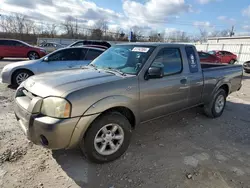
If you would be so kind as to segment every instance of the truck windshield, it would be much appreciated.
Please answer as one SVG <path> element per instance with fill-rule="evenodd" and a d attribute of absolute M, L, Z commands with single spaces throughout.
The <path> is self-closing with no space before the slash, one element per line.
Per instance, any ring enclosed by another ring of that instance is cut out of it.
<path fill-rule="evenodd" d="M 90 65 L 95 67 L 99 69 L 102 69 L 117 70 L 126 74 L 130 74 L 135 75 L 140 71 L 143 66 L 154 49 L 155 47 L 150 46 L 128 45 L 117 45 L 110 48 L 92 62 Z"/>

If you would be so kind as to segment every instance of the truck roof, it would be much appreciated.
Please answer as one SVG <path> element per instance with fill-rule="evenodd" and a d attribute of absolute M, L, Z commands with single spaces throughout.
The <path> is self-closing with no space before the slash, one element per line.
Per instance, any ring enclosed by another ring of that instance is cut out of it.
<path fill-rule="evenodd" d="M 158 42 L 131 42 L 129 43 L 119 43 L 116 45 L 132 45 L 143 46 L 141 45 L 146 46 L 156 46 L 154 47 L 159 46 L 173 46 L 177 47 L 175 46 L 181 46 L 179 47 L 184 46 L 195 46 L 191 44 L 172 43 L 168 43 Z"/>

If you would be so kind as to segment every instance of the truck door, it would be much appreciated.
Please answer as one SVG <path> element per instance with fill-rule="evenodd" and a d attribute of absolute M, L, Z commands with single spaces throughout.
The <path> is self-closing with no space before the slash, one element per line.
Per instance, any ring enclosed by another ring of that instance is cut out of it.
<path fill-rule="evenodd" d="M 168 114 L 169 113 L 177 111 L 187 107 L 187 99 L 189 90 L 188 81 L 185 74 L 183 70 L 183 62 L 181 54 L 181 50 L 178 48 L 172 48 L 165 47 L 160 50 L 153 61 L 150 67 L 162 67 L 164 70 L 164 77 L 155 79 L 143 80 L 140 83 L 140 105 L 141 121 L 145 121 Z"/>
<path fill-rule="evenodd" d="M 189 67 L 189 73 L 187 73 L 187 77 L 189 81 L 190 91 L 189 89 L 188 100 L 188 105 L 189 107 L 194 106 L 200 103 L 201 101 L 202 94 L 203 88 L 203 76 L 200 64 L 199 59 L 197 55 L 196 51 L 193 46 L 186 46 L 185 49 Z"/>

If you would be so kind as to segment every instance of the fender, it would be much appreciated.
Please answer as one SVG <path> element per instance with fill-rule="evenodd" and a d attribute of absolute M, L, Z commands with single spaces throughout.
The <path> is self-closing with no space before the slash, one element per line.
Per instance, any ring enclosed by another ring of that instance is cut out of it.
<path fill-rule="evenodd" d="M 129 109 L 134 113 L 136 124 L 139 123 L 139 116 L 138 111 L 136 107 L 136 101 L 131 98 L 123 96 L 117 95 L 113 96 L 110 96 L 102 99 L 93 104 L 86 110 L 77 124 L 72 134 L 70 143 L 68 147 L 69 148 L 75 147 L 81 140 L 83 137 L 86 131 L 91 124 L 100 114 L 101 113 L 112 108 L 117 107 L 125 107 Z"/>
<path fill-rule="evenodd" d="M 209 99 L 208 103 L 210 100 L 214 95 L 219 88 L 224 85 L 227 85 L 229 89 L 228 94 L 230 94 L 231 88 L 231 83 L 230 82 L 225 80 L 226 79 L 223 79 L 219 81 L 218 82 L 215 86 L 209 98 Z"/>
<path fill-rule="evenodd" d="M 86 116 L 94 114 L 101 113 L 109 109 L 116 107 L 125 107 L 129 109 L 134 113 L 135 117 L 138 117 L 138 107 L 137 100 L 125 96 L 119 95 L 113 95 L 115 96 L 110 96 L 102 99 L 93 104 L 84 112 L 83 116 Z"/>

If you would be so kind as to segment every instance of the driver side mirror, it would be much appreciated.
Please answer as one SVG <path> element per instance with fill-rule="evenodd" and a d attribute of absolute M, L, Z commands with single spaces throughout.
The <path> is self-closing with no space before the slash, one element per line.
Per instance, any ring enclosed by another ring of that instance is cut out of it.
<path fill-rule="evenodd" d="M 47 55 L 43 60 L 45 62 L 49 62 L 49 59 Z"/>
<path fill-rule="evenodd" d="M 164 75 L 164 71 L 162 67 L 150 67 L 147 72 L 145 76 L 145 80 L 158 78 L 162 78 Z"/>

